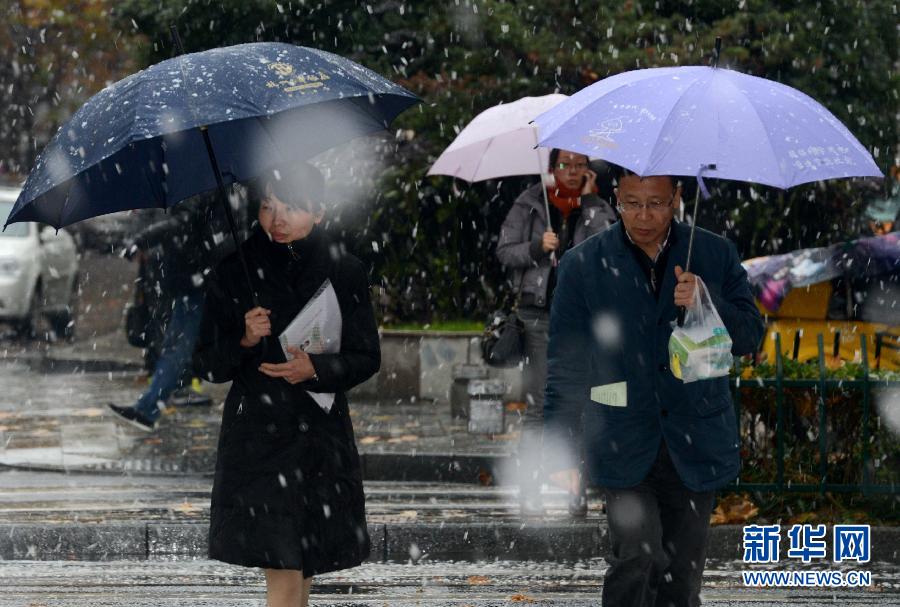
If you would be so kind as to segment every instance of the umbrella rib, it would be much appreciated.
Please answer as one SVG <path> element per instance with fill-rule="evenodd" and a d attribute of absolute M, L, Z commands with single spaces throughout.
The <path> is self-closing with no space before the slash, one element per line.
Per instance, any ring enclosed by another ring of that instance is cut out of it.
<path fill-rule="evenodd" d="M 670 110 L 665 119 L 661 128 L 650 149 L 655 150 L 658 146 L 663 133 L 675 114 L 675 110 L 682 102 L 689 91 L 702 83 L 699 79 L 698 79 L 690 83 L 684 93 L 680 96 L 678 100 Z M 649 172 L 650 170 L 649 162 L 646 170 Z M 702 167 L 696 167 L 698 171 Z M 709 82 L 705 81 L 708 87 Z"/>
<path fill-rule="evenodd" d="M 472 173 L 472 182 L 478 181 L 477 177 L 478 173 L 489 150 L 494 143 L 496 137 L 490 137 L 486 146 L 482 151 L 475 169 Z"/>
<path fill-rule="evenodd" d="M 776 151 L 770 139 L 764 123 L 759 112 L 748 96 L 744 96 L 757 118 L 764 134 L 765 134 L 765 140 L 772 154 L 772 159 L 777 159 Z M 743 94 L 741 90 L 730 79 L 725 79 L 727 85 Z M 788 189 L 779 184 L 766 184 L 769 185 L 773 185 L 783 190 Z M 785 183 L 784 177 L 781 173 L 781 168 L 779 165 L 779 175 L 782 179 L 782 183 Z"/>

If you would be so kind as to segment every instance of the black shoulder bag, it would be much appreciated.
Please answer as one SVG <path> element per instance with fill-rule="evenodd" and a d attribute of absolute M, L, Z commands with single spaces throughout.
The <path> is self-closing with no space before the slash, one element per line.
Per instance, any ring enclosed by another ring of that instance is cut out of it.
<path fill-rule="evenodd" d="M 525 328 L 524 323 L 518 315 L 518 308 L 520 301 L 524 279 L 527 268 L 524 267 L 514 302 L 508 311 L 504 308 L 496 311 L 492 314 L 484 331 L 481 342 L 482 358 L 487 365 L 498 368 L 508 368 L 518 366 L 525 354 Z M 534 213 L 532 213 L 527 234 L 530 238 L 534 220 Z"/>

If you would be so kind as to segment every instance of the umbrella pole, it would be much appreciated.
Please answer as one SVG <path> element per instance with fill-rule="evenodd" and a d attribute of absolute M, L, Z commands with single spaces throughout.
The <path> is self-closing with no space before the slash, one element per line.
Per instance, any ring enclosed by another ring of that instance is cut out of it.
<path fill-rule="evenodd" d="M 689 272 L 690 270 L 693 244 L 696 226 L 696 221 L 699 203 L 700 193 L 699 184 L 695 196 L 695 198 L 691 218 L 691 228 L 688 247 L 687 257 L 685 267 L 685 272 Z M 679 306 L 678 310 L 677 323 L 679 327 L 683 326 L 686 314 L 686 307 Z"/>
<path fill-rule="evenodd" d="M 254 307 L 259 307 L 259 302 L 257 294 L 253 287 L 247 263 L 240 246 L 240 241 L 237 232 L 236 224 L 234 219 L 230 204 L 228 201 L 223 180 L 208 133 L 208 128 L 205 126 L 200 127 L 215 177 L 217 185 L 217 190 L 219 199 L 225 211 L 226 216 L 246 280 L 249 287 Z"/>
<path fill-rule="evenodd" d="M 690 269 L 693 244 L 696 225 L 696 221 L 699 203 L 700 193 L 700 188 L 698 187 L 695 196 L 691 219 L 691 227 L 685 271 L 688 272 Z"/>
<path fill-rule="evenodd" d="M 538 150 L 537 159 L 538 157 L 539 175 L 541 189 L 545 206 L 546 220 L 546 225 L 547 231 L 552 231 L 551 218 L 547 188 L 544 182 L 544 169 L 539 152 Z M 537 152 L 538 142 L 538 135 L 536 126 L 532 128 L 534 136 L 535 144 L 535 149 Z M 557 266 L 556 253 L 554 250 L 551 254 L 551 265 Z"/>
<path fill-rule="evenodd" d="M 225 189 L 223 180 L 208 133 L 208 126 L 201 126 L 200 128 L 215 177 L 217 185 L 218 196 L 224 209 L 237 252 L 250 292 L 254 308 L 259 306 L 258 295 L 254 289 L 250 276 L 248 265 L 241 249 L 235 222 Z M 173 43 L 180 56 L 184 54 L 185 50 L 176 26 L 174 24 L 169 27 Z"/>

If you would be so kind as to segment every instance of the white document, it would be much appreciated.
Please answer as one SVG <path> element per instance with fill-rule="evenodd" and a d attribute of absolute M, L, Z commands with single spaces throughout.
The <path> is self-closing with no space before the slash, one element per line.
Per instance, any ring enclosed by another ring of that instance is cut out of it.
<path fill-rule="evenodd" d="M 329 279 L 326 279 L 316 293 L 281 334 L 278 339 L 288 362 L 294 358 L 287 350 L 290 345 L 310 354 L 339 353 L 341 345 L 342 318 L 336 293 Z M 335 393 L 321 393 L 307 392 L 325 412 L 329 413 L 334 401 Z"/>
<path fill-rule="evenodd" d="M 591 400 L 600 404 L 617 407 L 627 407 L 627 381 L 591 387 Z"/>

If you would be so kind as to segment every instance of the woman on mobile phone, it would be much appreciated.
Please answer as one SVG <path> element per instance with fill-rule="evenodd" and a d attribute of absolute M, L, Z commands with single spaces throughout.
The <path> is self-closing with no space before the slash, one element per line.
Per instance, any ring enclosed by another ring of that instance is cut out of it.
<path fill-rule="evenodd" d="M 276 171 L 262 178 L 255 188 L 260 202 L 257 224 L 242 247 L 259 304 L 255 305 L 237 255 L 223 260 L 209 283 L 204 320 L 194 357 L 195 372 L 211 382 L 233 382 L 224 407 L 212 496 L 209 554 L 213 559 L 265 570 L 268 606 L 307 606 L 313 575 L 360 565 L 370 552 L 370 539 L 367 532 L 361 470 L 345 392 L 373 375 L 380 367 L 380 345 L 363 263 L 331 242 L 320 226 L 323 217 L 324 179 L 317 169 L 305 164 Z M 336 293 L 342 325 L 339 353 L 307 353 L 302 348 L 288 347 L 286 357 L 277 338 L 329 279 Z M 309 393 L 334 393 L 334 400 L 327 411 Z"/>
<path fill-rule="evenodd" d="M 497 248 L 497 257 L 510 273 L 510 284 L 521 292 L 518 308 L 520 318 L 525 324 L 525 357 L 523 373 L 523 385 L 526 408 L 519 447 L 518 472 L 520 507 L 523 516 L 534 516 L 544 513 L 539 490 L 544 479 L 540 470 L 544 391 L 546 378 L 549 314 L 556 277 L 556 266 L 561 256 L 572 247 L 609 226 L 617 217 L 611 205 L 597 195 L 596 173 L 590 169 L 587 156 L 565 150 L 553 149 L 549 156 L 549 169 L 553 184 L 537 183 L 521 193 L 512 206 L 502 226 Z M 586 506 L 583 489 L 573 497 L 568 509 L 573 516 L 585 516 Z M 540 188 L 546 188 L 547 206 Z"/>

